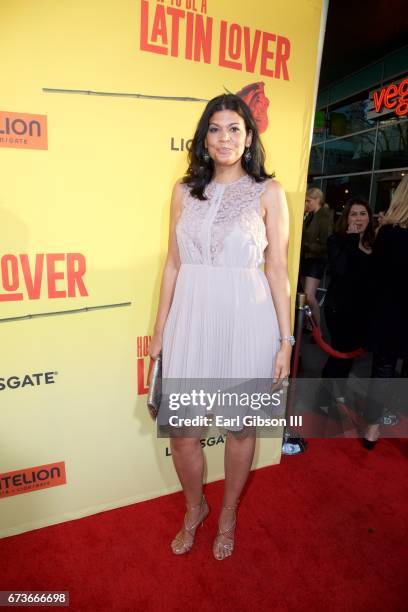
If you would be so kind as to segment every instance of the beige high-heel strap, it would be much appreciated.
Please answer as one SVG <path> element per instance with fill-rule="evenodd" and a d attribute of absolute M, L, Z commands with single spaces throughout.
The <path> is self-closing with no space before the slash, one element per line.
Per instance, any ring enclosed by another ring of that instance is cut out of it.
<path fill-rule="evenodd" d="M 240 500 L 239 499 L 235 502 L 237 503 L 233 506 L 226 506 L 224 505 L 221 507 L 227 509 L 232 510 L 236 510 L 239 504 Z"/>
<path fill-rule="evenodd" d="M 185 530 L 191 533 L 191 531 L 197 528 L 200 523 L 202 524 L 204 519 L 201 515 L 200 511 L 200 515 L 196 523 L 189 527 L 187 527 L 186 522 L 187 512 L 184 518 L 184 526 Z M 206 501 L 204 496 L 203 494 L 201 499 L 200 504 L 193 506 L 186 505 L 189 510 L 195 509 L 198 508 L 202 509 Z"/>
<path fill-rule="evenodd" d="M 194 543 L 195 531 L 197 527 L 201 524 L 202 525 L 204 520 L 209 512 L 203 512 L 204 505 L 206 504 L 206 500 L 203 494 L 200 504 L 194 506 L 190 506 L 186 503 L 187 509 L 192 509 L 201 508 L 197 522 L 189 527 L 186 524 L 187 513 L 185 514 L 183 522 L 183 527 L 179 533 L 175 537 L 171 544 L 173 551 L 177 554 L 182 554 L 186 553 L 190 551 Z M 185 540 L 186 533 L 190 534 L 192 538 L 192 542 L 187 543 Z"/>
<path fill-rule="evenodd" d="M 219 535 L 223 536 L 227 535 L 232 532 L 236 525 L 236 515 L 231 525 L 226 529 L 225 530 L 221 530 L 219 524 L 218 527 L 218 531 L 217 536 Z M 235 506 L 222 506 L 223 509 L 234 510 L 235 512 L 237 508 L 239 503 L 238 499 L 237 502 Z"/>

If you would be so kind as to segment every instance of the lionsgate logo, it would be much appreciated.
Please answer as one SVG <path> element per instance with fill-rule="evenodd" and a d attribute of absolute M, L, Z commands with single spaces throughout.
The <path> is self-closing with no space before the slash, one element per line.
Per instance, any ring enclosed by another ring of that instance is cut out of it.
<path fill-rule="evenodd" d="M 37 387 L 43 385 L 55 384 L 55 378 L 59 373 L 56 371 L 48 371 L 46 372 L 41 372 L 29 374 L 24 374 L 20 376 L 14 375 L 7 377 L 0 377 L 0 391 L 21 389 L 28 387 Z"/>

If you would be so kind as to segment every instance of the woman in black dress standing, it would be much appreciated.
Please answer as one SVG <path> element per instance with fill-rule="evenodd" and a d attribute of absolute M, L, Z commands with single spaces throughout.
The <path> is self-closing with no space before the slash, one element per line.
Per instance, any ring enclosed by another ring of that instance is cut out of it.
<path fill-rule="evenodd" d="M 325 319 L 331 338 L 331 346 L 339 352 L 351 352 L 367 345 L 368 321 L 368 313 L 370 298 L 372 251 L 375 235 L 371 210 L 367 201 L 360 197 L 349 200 L 345 207 L 334 232 L 327 241 L 330 281 L 327 291 L 324 307 Z M 329 356 L 322 372 L 322 379 L 347 379 L 353 364 L 353 359 L 345 359 Z M 330 401 L 328 405 L 334 407 L 334 403 Z"/>
<path fill-rule="evenodd" d="M 368 425 L 363 443 L 368 450 L 373 449 L 379 436 L 379 424 L 386 402 L 391 396 L 390 379 L 394 378 L 398 359 L 404 359 L 402 376 L 407 376 L 408 344 L 408 291 L 406 282 L 408 267 L 408 175 L 406 175 L 397 188 L 392 199 L 389 209 L 382 219 L 382 224 L 377 235 L 373 250 L 374 291 L 372 298 L 372 310 L 371 341 L 373 353 L 372 382 L 366 414 L 366 418 Z"/>

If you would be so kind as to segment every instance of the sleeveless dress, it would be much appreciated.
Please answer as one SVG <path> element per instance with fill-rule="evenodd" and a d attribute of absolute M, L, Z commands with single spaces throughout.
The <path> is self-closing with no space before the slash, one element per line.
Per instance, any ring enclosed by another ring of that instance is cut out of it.
<path fill-rule="evenodd" d="M 208 200 L 202 201 L 193 197 L 187 185 L 183 185 L 184 195 L 182 211 L 175 228 L 181 261 L 172 302 L 163 331 L 162 367 L 163 379 L 269 379 L 273 377 L 276 354 L 280 347 L 278 323 L 268 281 L 260 265 L 264 263 L 264 251 L 268 243 L 260 206 L 260 198 L 265 189 L 265 182 L 257 183 L 248 174 L 231 183 L 222 184 L 212 180 L 204 190 Z"/>

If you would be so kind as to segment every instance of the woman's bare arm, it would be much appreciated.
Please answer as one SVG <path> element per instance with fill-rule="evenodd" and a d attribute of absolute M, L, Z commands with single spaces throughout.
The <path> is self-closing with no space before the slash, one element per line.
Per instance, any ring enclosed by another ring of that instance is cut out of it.
<path fill-rule="evenodd" d="M 266 231 L 268 243 L 265 253 L 265 272 L 270 288 L 277 315 L 281 337 L 291 336 L 290 299 L 290 286 L 288 272 L 289 217 L 285 193 L 279 182 L 272 180 L 267 183 L 265 191 L 261 199 L 261 205 L 266 210 L 265 219 Z M 290 369 L 291 346 L 289 342 L 283 341 L 277 356 L 274 377 L 281 378 L 288 376 Z"/>
<path fill-rule="evenodd" d="M 184 195 L 184 189 L 180 180 L 175 183 L 172 194 L 171 201 L 169 227 L 168 250 L 162 276 L 159 301 L 153 333 L 152 339 L 149 346 L 149 354 L 153 359 L 156 358 L 162 348 L 162 338 L 164 326 L 170 309 L 174 293 L 175 286 L 180 265 L 180 258 L 176 235 L 175 227 L 182 210 L 182 203 Z"/>

